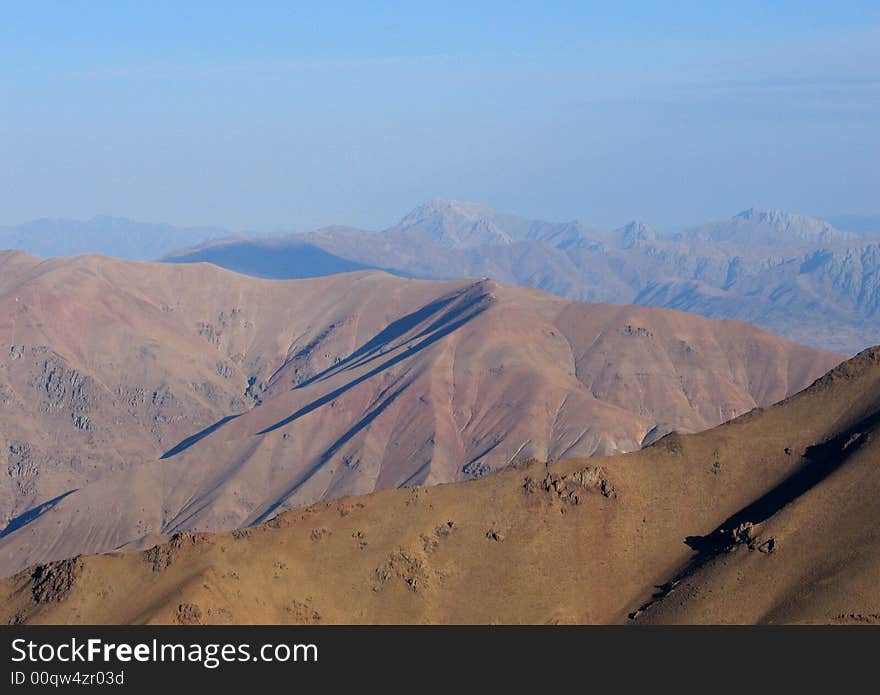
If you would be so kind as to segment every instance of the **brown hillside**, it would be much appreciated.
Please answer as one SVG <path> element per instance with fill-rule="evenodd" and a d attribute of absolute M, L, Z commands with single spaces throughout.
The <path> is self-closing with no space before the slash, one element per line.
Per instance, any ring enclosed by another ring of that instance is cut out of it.
<path fill-rule="evenodd" d="M 473 478 L 518 461 L 609 454 L 633 450 L 671 430 L 698 431 L 799 390 L 840 360 L 840 356 L 795 345 L 742 323 L 715 321 L 660 309 L 578 303 L 488 281 L 427 282 L 403 279 L 373 271 L 294 281 L 259 280 L 209 266 L 137 263 L 85 256 L 45 261 L 19 253 L 0 254 L 0 441 L 7 458 L 7 483 L 0 487 L 0 573 L 9 574 L 31 564 L 87 552 L 144 547 L 179 530 L 225 530 L 257 522 L 285 509 L 331 498 L 418 483 L 431 484 Z"/>
<path fill-rule="evenodd" d="M 876 427 L 880 416 L 880 348 L 875 348 L 838 367 L 806 391 L 784 402 L 699 434 L 669 436 L 640 452 L 612 457 L 523 465 L 471 482 L 390 491 L 319 504 L 303 511 L 290 511 L 258 527 L 222 535 L 183 535 L 143 553 L 79 558 L 30 569 L 0 584 L 5 621 L 69 623 L 207 622 L 504 623 L 532 622 L 876 622 L 880 613 L 880 545 L 875 522 L 880 489 Z"/>

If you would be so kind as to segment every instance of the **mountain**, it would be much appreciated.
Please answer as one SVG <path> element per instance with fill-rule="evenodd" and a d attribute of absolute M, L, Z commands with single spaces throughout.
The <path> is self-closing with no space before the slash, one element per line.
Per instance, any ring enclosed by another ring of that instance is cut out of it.
<path fill-rule="evenodd" d="M 801 343 L 851 354 L 880 340 L 878 241 L 837 230 L 829 223 L 802 215 L 750 209 L 726 221 L 702 225 L 674 235 L 661 235 L 642 222 L 634 222 L 613 231 L 594 230 L 577 222 L 549 223 L 507 215 L 478 204 L 436 199 L 415 209 L 395 226 L 378 233 L 338 227 L 268 242 L 259 240 L 205 245 L 196 253 L 175 253 L 168 258 L 177 262 L 206 261 L 264 277 L 302 277 L 313 246 L 332 256 L 326 267 L 343 267 L 346 261 L 410 277 L 443 280 L 482 276 L 507 284 L 528 286 L 580 301 L 630 303 L 687 310 L 710 317 L 742 319 Z M 244 268 L 238 257 L 262 258 Z"/>
<path fill-rule="evenodd" d="M 301 243 L 295 237 L 279 240 L 255 240 L 231 238 L 212 243 L 205 243 L 189 249 L 185 249 L 163 259 L 168 262 L 183 263 L 208 262 L 237 272 L 268 279 L 294 279 L 316 277 L 368 269 L 369 266 L 333 255 L 315 244 Z"/>
<path fill-rule="evenodd" d="M 608 458 L 574 459 L 548 464 L 528 462 L 473 481 L 426 488 L 398 489 L 319 504 L 281 514 L 259 526 L 222 535 L 183 533 L 144 552 L 77 558 L 36 566 L 0 583 L 0 619 L 10 623 L 478 623 L 879 623 L 880 532 L 876 523 L 880 486 L 877 459 L 880 454 L 880 347 L 842 364 L 795 397 L 698 434 L 666 436 L 642 451 Z"/>
<path fill-rule="evenodd" d="M 180 530 L 229 529 L 259 522 L 286 508 L 373 490 L 475 478 L 521 460 L 599 455 L 635 450 L 669 431 L 698 431 L 796 392 L 843 358 L 837 355 L 797 345 L 740 322 L 718 321 L 655 308 L 577 303 L 527 288 L 508 287 L 486 279 L 424 282 L 368 271 L 301 280 L 260 280 L 205 264 L 137 263 L 91 256 L 44 260 L 19 252 L 0 253 L 0 445 L 6 456 L 6 485 L 0 486 L 0 572 L 8 574 L 30 564 L 90 552 L 142 547 Z"/>
<path fill-rule="evenodd" d="M 637 221 L 633 221 L 615 231 L 615 235 L 620 237 L 622 248 L 632 248 L 638 246 L 643 246 L 658 241 L 658 235 L 655 229 L 645 224 Z"/>
<path fill-rule="evenodd" d="M 763 326 L 771 326 L 782 335 L 803 343 L 835 346 L 842 351 L 850 351 L 868 341 L 880 341 L 880 242 L 867 242 L 861 244 L 827 248 L 807 249 L 798 254 L 765 259 L 741 255 L 726 264 L 726 280 L 719 283 L 720 272 L 713 272 L 707 259 L 696 279 L 657 281 L 649 283 L 633 300 L 637 304 L 667 307 L 712 316 L 733 316 Z"/>
<path fill-rule="evenodd" d="M 12 249 L 25 251 L 38 256 L 53 257 L 89 253 L 93 253 L 135 260 L 154 260 L 182 247 L 191 246 L 204 241 L 230 236 L 228 231 L 215 228 L 179 228 L 164 224 L 152 224 L 137 222 L 123 218 L 103 216 L 84 221 L 59 219 L 41 219 L 14 226 L 0 227 L 0 249 Z"/>
<path fill-rule="evenodd" d="M 481 204 L 439 198 L 435 198 L 406 215 L 398 224 L 384 231 L 378 238 L 401 238 L 409 235 L 445 247 L 455 249 L 472 249 L 476 247 L 503 245 L 529 240 L 551 243 L 556 246 L 563 246 L 581 242 L 594 243 L 599 239 L 611 238 L 607 233 L 589 229 L 576 222 L 561 223 L 557 224 L 532 220 L 496 211 Z"/>
<path fill-rule="evenodd" d="M 496 212 L 479 204 L 441 199 L 434 199 L 427 204 L 417 208 L 403 218 L 399 224 L 392 229 L 392 233 L 408 234 L 412 233 L 444 246 L 452 248 L 466 248 L 485 245 L 508 244 L 514 240 L 508 228 L 516 228 L 520 221 L 515 218 L 499 219 Z"/>
<path fill-rule="evenodd" d="M 808 246 L 825 245 L 856 240 L 859 236 L 835 229 L 831 224 L 808 216 L 777 211 L 752 208 L 738 214 L 728 221 L 700 226 L 678 235 L 674 239 L 690 243 L 701 242 L 720 242 L 748 246 Z"/>

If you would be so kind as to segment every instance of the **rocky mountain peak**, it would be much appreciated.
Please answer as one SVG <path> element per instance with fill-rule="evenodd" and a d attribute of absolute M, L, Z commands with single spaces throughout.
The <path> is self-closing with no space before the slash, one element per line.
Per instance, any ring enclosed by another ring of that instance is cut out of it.
<path fill-rule="evenodd" d="M 455 248 L 463 248 L 486 245 L 509 244 L 514 240 L 497 219 L 497 213 L 491 208 L 475 203 L 439 198 L 435 198 L 411 211 L 391 231 L 419 235 L 444 246 Z"/>
<path fill-rule="evenodd" d="M 615 231 L 620 235 L 622 242 L 623 248 L 630 248 L 641 245 L 646 242 L 656 240 L 657 234 L 653 228 L 639 221 L 634 220 Z"/>

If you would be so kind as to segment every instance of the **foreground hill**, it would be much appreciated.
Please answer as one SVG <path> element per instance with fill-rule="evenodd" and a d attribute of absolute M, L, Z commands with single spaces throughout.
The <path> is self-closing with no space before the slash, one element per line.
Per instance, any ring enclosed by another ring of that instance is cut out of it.
<path fill-rule="evenodd" d="M 416 208 L 393 227 L 377 233 L 336 226 L 308 234 L 270 240 L 251 239 L 213 243 L 170 255 L 167 260 L 178 262 L 207 261 L 242 272 L 267 277 L 298 277 L 354 263 L 412 277 L 439 279 L 486 276 L 503 283 L 535 287 L 554 294 L 582 301 L 629 303 L 686 310 L 710 317 L 743 319 L 799 342 L 851 354 L 880 340 L 880 248 L 878 241 L 835 229 L 831 224 L 800 214 L 750 209 L 728 220 L 702 225 L 665 238 L 638 221 L 612 231 L 593 229 L 577 222 L 551 223 L 524 219 L 472 203 L 437 199 Z M 304 263 L 314 257 L 315 265 Z"/>
<path fill-rule="evenodd" d="M 842 358 L 794 344 L 739 322 L 721 322 L 659 309 L 578 303 L 489 281 L 423 282 L 370 271 L 297 281 L 266 281 L 231 273 L 212 266 L 134 263 L 91 256 L 44 261 L 17 252 L 0 256 L 0 441 L 6 456 L 5 483 L 0 489 L 0 572 L 8 574 L 34 563 L 83 553 L 144 546 L 181 529 L 224 530 L 259 522 L 282 510 L 327 499 L 414 484 L 435 484 L 476 477 L 521 460 L 600 455 L 635 450 L 669 431 L 699 431 L 798 391 Z"/>
<path fill-rule="evenodd" d="M 798 396 L 697 435 L 669 435 L 643 451 L 615 457 L 544 464 L 528 463 L 473 481 L 426 488 L 410 488 L 339 500 L 285 513 L 260 526 L 222 535 L 182 534 L 143 553 L 82 557 L 37 567 L 0 583 L 0 617 L 8 622 L 57 623 L 391 623 L 822 622 L 880 623 L 880 535 L 876 523 L 880 493 L 877 428 L 880 421 L 880 348 L 872 349 L 840 366 Z"/>

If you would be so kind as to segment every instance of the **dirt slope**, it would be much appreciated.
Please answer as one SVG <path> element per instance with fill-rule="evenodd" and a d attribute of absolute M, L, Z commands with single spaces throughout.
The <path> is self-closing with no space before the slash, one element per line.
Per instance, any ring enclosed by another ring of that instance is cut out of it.
<path fill-rule="evenodd" d="M 838 367 L 807 390 L 777 406 L 753 412 L 711 430 L 693 435 L 670 435 L 643 451 L 619 456 L 522 465 L 471 482 L 390 491 L 322 503 L 305 510 L 287 512 L 261 526 L 222 535 L 183 535 L 143 553 L 79 558 L 34 568 L 0 584 L 2 618 L 10 622 L 246 622 L 469 622 L 758 622 L 762 621 L 877 622 L 880 611 L 878 530 L 877 424 L 880 419 L 880 348 L 875 348 Z"/>

